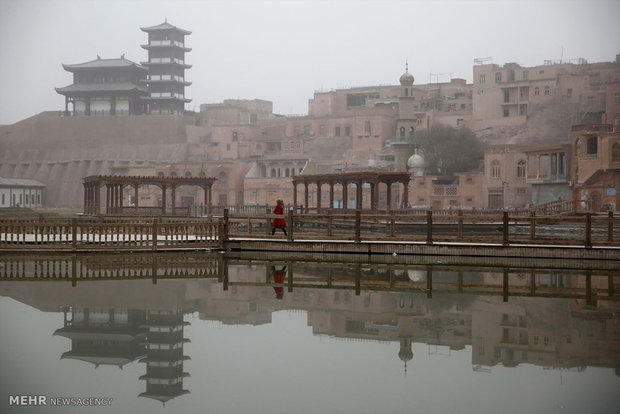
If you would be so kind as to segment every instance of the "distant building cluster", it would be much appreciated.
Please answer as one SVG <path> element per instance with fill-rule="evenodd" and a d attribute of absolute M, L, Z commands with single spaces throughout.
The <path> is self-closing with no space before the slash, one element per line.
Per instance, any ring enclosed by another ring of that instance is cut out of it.
<path fill-rule="evenodd" d="M 472 85 L 461 79 L 417 85 L 407 66 L 395 85 L 346 88 L 315 92 L 308 102 L 308 115 L 275 115 L 271 102 L 258 99 L 232 99 L 213 104 L 201 104 L 199 113 L 184 111 L 187 87 L 185 54 L 191 50 L 184 43 L 190 32 L 167 23 L 140 29 L 148 34 L 147 61 L 138 64 L 123 57 L 62 66 L 73 75 L 73 84 L 55 89 L 66 98 L 62 114 L 45 113 L 14 125 L 0 128 L 6 151 L 0 158 L 0 175 L 37 179 L 48 185 L 48 205 L 79 205 L 82 200 L 81 178 L 88 175 L 107 174 L 215 177 L 211 202 L 220 205 L 274 205 L 278 198 L 290 205 L 293 201 L 292 176 L 368 170 L 410 172 L 409 188 L 380 189 L 377 202 L 379 208 L 518 208 L 560 199 L 586 200 L 600 209 L 616 210 L 619 204 L 620 172 L 620 55 L 612 62 L 546 62 L 542 66 L 524 67 L 513 62 L 498 66 L 485 59 L 474 60 Z M 427 155 L 416 143 L 416 134 L 438 124 L 458 128 L 467 127 L 483 137 L 492 132 L 480 168 L 447 176 L 429 174 Z M 333 187 L 334 195 L 330 200 L 328 190 L 307 186 L 309 205 L 327 207 L 370 207 L 370 189 L 363 185 L 360 204 L 356 188 Z M 205 198 L 200 189 L 181 189 L 176 194 L 176 206 L 199 205 Z M 163 201 L 160 194 L 146 190 L 140 194 L 140 206 L 159 206 Z M 124 205 L 131 205 L 132 191 L 123 191 Z"/>

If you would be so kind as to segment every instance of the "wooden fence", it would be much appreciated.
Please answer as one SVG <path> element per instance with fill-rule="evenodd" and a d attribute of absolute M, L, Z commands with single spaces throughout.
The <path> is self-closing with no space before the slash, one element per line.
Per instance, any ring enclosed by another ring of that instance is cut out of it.
<path fill-rule="evenodd" d="M 166 218 L 162 219 L 98 217 L 100 218 L 86 218 L 71 219 L 47 218 L 20 220 L 0 220 L 0 248 L 9 249 L 30 249 L 93 250 L 142 250 L 208 248 L 218 248 L 222 246 L 222 220 Z"/>
<path fill-rule="evenodd" d="M 458 211 L 454 214 L 437 214 L 433 211 L 428 210 L 415 214 L 404 215 L 396 214 L 369 214 L 356 211 L 351 214 L 299 214 L 290 210 L 284 217 L 287 222 L 287 240 L 348 240 L 358 242 L 363 240 L 390 241 L 417 241 L 429 244 L 442 242 L 479 243 L 491 243 L 505 246 L 523 244 L 565 245 L 590 247 L 595 246 L 620 246 L 620 217 L 615 217 L 611 211 L 606 215 L 560 216 L 529 216 L 504 212 L 500 214 L 473 214 L 463 211 Z M 284 238 L 283 232 L 278 229 L 275 236 L 271 235 L 273 218 L 278 217 L 272 214 L 254 215 L 224 214 L 226 238 Z"/>

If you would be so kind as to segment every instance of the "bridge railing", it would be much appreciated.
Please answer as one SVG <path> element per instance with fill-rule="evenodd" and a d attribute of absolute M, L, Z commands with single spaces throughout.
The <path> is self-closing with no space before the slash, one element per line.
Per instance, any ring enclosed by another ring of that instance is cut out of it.
<path fill-rule="evenodd" d="M 304 214 L 296 213 L 291 210 L 286 215 L 278 216 L 272 214 L 252 215 L 227 214 L 224 219 L 228 238 L 266 238 L 281 239 L 285 237 L 282 230 L 276 228 L 276 233 L 272 237 L 273 221 L 277 217 L 286 219 L 287 240 L 345 240 L 357 242 L 364 240 L 391 241 L 415 241 L 430 244 L 438 242 L 485 243 L 501 244 L 505 246 L 519 244 L 569 245 L 589 247 L 596 245 L 603 246 L 620 246 L 620 216 L 614 216 L 612 212 L 607 215 L 559 216 L 554 217 L 516 214 L 507 212 L 482 214 L 459 211 L 455 214 L 438 214 L 428 209 L 424 215 L 376 214 L 364 213 L 357 211 L 352 214 L 337 214 L 330 212 L 326 214 Z"/>
<path fill-rule="evenodd" d="M 94 218 L 15 220 L 0 220 L 0 249 L 25 249 L 34 248 L 41 249 L 82 250 L 145 250 L 199 248 L 214 248 L 221 247 L 223 243 L 222 233 L 223 228 L 221 219 L 186 219 L 176 218 L 156 219 L 100 217 Z"/>

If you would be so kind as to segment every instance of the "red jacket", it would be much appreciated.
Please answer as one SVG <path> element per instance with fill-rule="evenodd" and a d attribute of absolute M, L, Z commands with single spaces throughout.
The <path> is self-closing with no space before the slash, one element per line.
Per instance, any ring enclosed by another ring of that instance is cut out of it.
<path fill-rule="evenodd" d="M 286 227 L 286 222 L 284 218 L 275 218 L 273 224 L 273 226 L 277 228 Z M 281 205 L 276 205 L 276 206 L 273 211 L 273 213 L 277 215 L 281 215 L 284 213 L 283 209 Z"/>

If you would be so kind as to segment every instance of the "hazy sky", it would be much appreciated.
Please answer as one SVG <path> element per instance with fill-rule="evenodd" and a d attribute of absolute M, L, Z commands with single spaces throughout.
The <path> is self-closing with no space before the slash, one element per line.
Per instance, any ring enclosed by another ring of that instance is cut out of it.
<path fill-rule="evenodd" d="M 42 111 L 64 109 L 64 98 L 53 89 L 71 84 L 73 76 L 60 65 L 86 62 L 100 56 L 107 59 L 124 55 L 135 62 L 146 61 L 147 51 L 139 46 L 147 42 L 147 35 L 138 28 L 160 24 L 167 18 L 170 23 L 193 32 L 186 39 L 186 45 L 192 48 L 185 61 L 194 66 L 186 72 L 186 78 L 194 83 L 186 90 L 186 97 L 193 99 L 188 108 L 198 110 L 201 103 L 216 103 L 228 98 L 272 100 L 276 114 L 304 114 L 314 91 L 356 86 L 397 84 L 407 59 L 417 84 L 457 77 L 472 81 L 473 58 L 492 57 L 494 63 L 516 62 L 528 66 L 543 64 L 543 60 L 585 58 L 591 62 L 612 61 L 620 51 L 620 0 L 459 0 L 416 1 L 310 0 L 253 1 L 57 0 L 0 0 L 0 78 L 3 84 L 0 99 L 0 124 L 13 123 Z"/>

